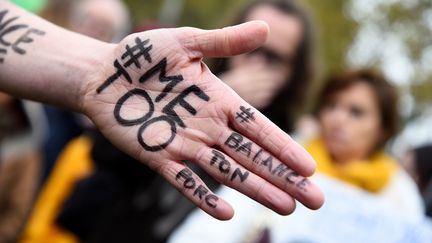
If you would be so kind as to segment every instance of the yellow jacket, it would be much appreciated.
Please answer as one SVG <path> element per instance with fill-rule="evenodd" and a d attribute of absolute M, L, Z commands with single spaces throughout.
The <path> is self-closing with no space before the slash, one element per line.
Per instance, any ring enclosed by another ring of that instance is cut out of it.
<path fill-rule="evenodd" d="M 69 196 L 78 180 L 90 174 L 93 170 L 90 152 L 92 145 L 91 140 L 85 136 L 81 136 L 71 141 L 67 146 L 60 156 L 51 174 L 38 197 L 34 208 L 31 214 L 20 241 L 22 243 L 76 243 L 78 241 L 74 235 L 56 226 L 55 221 L 65 201 Z"/>

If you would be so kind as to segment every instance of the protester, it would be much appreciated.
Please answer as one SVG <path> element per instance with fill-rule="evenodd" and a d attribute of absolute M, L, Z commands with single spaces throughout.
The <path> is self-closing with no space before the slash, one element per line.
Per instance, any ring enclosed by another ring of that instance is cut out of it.
<path fill-rule="evenodd" d="M 366 69 L 359 70 L 347 71 L 333 76 L 328 79 L 317 101 L 318 106 L 317 113 L 321 129 L 321 136 L 308 144 L 306 148 L 318 162 L 318 170 L 322 173 L 336 178 L 386 199 L 391 207 L 397 207 L 400 214 L 421 214 L 422 209 L 418 194 L 411 179 L 392 157 L 383 151 L 385 144 L 397 133 L 400 119 L 397 108 L 398 95 L 396 90 L 382 75 L 375 71 Z"/>
<path fill-rule="evenodd" d="M 268 1 L 258 0 L 248 4 L 237 14 L 238 18 L 232 24 L 237 24 L 252 20 L 262 20 L 269 24 L 270 32 L 268 37 L 263 46 L 250 53 L 229 58 L 215 60 L 212 64 L 212 71 L 232 88 L 243 98 L 256 108 L 263 112 L 266 116 L 286 132 L 292 132 L 296 117 L 301 112 L 307 97 L 307 92 L 313 78 L 313 32 L 309 15 L 294 0 L 272 0 Z"/>

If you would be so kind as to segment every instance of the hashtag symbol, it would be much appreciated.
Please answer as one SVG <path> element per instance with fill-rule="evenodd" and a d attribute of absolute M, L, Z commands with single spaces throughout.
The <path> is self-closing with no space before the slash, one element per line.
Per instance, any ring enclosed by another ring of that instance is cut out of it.
<path fill-rule="evenodd" d="M 139 61 L 140 57 L 144 57 L 145 60 L 150 63 L 152 62 L 151 56 L 150 56 L 149 52 L 152 48 L 152 45 L 146 46 L 149 42 L 149 39 L 142 41 L 139 37 L 135 37 L 135 44 L 132 48 L 128 45 L 126 45 L 126 50 L 123 54 L 121 58 L 123 60 L 127 58 L 130 58 L 124 63 L 124 67 L 128 67 L 134 63 L 137 68 L 141 68 L 141 65 Z"/>
<path fill-rule="evenodd" d="M 247 122 L 249 122 L 249 119 L 255 120 L 254 115 L 253 117 L 254 113 L 255 112 L 251 112 L 251 108 L 245 108 L 244 106 L 240 106 L 240 108 L 241 112 L 237 112 L 236 115 L 237 113 L 236 119 L 239 119 L 240 121 L 240 123 Z"/>

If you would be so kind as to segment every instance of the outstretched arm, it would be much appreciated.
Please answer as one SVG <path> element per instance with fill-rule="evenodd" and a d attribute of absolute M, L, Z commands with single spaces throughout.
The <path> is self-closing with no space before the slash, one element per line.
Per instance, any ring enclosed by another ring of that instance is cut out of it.
<path fill-rule="evenodd" d="M 323 194 L 307 177 L 313 174 L 315 167 L 314 161 L 306 151 L 210 72 L 202 61 L 202 57 L 217 57 L 235 55 L 255 49 L 265 41 L 268 29 L 265 23 L 257 21 L 217 30 L 208 31 L 192 28 L 161 29 L 129 35 L 118 44 L 108 44 L 64 30 L 4 2 L 0 2 L 0 90 L 22 97 L 59 105 L 85 113 L 111 142 L 129 154 L 157 171 L 195 204 L 216 218 L 229 220 L 234 214 L 229 204 L 211 192 L 200 178 L 184 164 L 185 159 L 196 163 L 220 182 L 236 189 L 281 214 L 289 214 L 295 209 L 295 199 L 313 209 L 319 208 L 323 202 Z"/>
<path fill-rule="evenodd" d="M 112 50 L 113 45 L 105 43 L 65 30 L 26 12 L 4 1 L 0 1 L 0 89 L 17 96 L 58 105 L 75 110 L 82 110 L 80 102 L 80 89 L 94 68 L 100 66 L 105 55 Z"/>

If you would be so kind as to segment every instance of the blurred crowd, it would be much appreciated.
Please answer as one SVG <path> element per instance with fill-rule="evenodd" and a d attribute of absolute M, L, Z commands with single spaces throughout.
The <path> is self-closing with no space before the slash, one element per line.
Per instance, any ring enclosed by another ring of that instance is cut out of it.
<path fill-rule="evenodd" d="M 207 185 L 234 205 L 236 214 L 231 222 L 220 222 L 200 211 L 155 172 L 118 150 L 103 137 L 86 117 L 57 108 L 22 100 L 0 93 L 0 243 L 19 242 L 29 243 L 74 242 L 345 242 L 432 242 L 432 226 L 428 218 L 432 216 L 432 144 L 427 144 L 404 151 L 404 156 L 397 158 L 388 152 L 388 145 L 403 127 L 399 111 L 399 91 L 376 67 L 347 67 L 343 70 L 337 70 L 325 79 L 318 95 L 312 95 L 311 90 L 315 77 L 315 30 L 311 15 L 297 0 L 257 0 L 246 2 L 231 24 L 236 24 L 251 20 L 265 20 L 269 25 L 270 33 L 264 45 L 250 53 L 229 58 L 206 60 L 212 72 L 282 129 L 304 145 L 317 162 L 317 174 L 312 178 L 322 187 L 327 200 L 322 210 L 311 212 L 298 208 L 292 216 L 281 217 L 220 184 L 190 162 L 188 166 L 204 179 Z M 120 0 L 78 0 L 72 1 L 50 0 L 38 13 L 43 17 L 70 30 L 107 42 L 115 42 L 135 31 L 143 31 L 165 25 L 157 23 L 132 25 L 127 5 Z"/>

